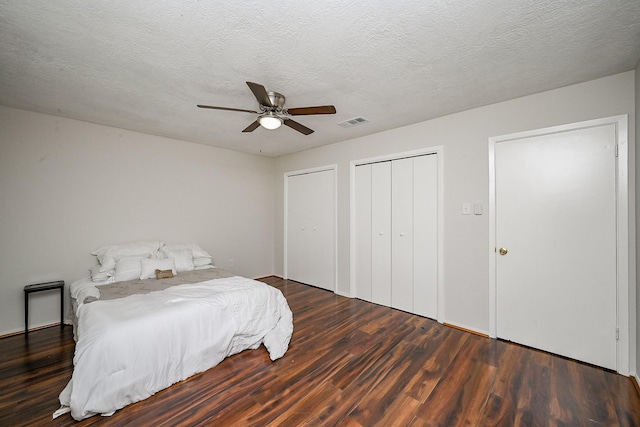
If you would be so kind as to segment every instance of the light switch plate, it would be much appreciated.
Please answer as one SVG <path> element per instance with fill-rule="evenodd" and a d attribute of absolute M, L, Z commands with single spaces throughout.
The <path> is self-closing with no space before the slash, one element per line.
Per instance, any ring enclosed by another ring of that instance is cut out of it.
<path fill-rule="evenodd" d="M 463 203 L 462 208 L 462 214 L 465 215 L 470 215 L 471 211 L 471 207 L 470 203 Z"/>
<path fill-rule="evenodd" d="M 474 214 L 477 215 L 482 215 L 483 213 L 483 204 L 481 203 L 476 203 L 474 206 Z"/>

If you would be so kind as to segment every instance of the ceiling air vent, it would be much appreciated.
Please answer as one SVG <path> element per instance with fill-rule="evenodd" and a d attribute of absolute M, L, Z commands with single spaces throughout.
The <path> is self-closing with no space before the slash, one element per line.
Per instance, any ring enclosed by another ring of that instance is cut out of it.
<path fill-rule="evenodd" d="M 360 116 L 340 122 L 337 124 L 343 127 L 347 128 L 359 125 L 365 123 L 369 122 L 369 120 L 361 116 Z"/>

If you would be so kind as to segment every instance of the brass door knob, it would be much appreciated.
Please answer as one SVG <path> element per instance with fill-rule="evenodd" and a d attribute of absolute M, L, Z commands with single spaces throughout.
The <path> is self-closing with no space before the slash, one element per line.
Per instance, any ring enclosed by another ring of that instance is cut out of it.
<path fill-rule="evenodd" d="M 505 248 L 503 247 L 499 249 L 500 256 L 501 255 L 506 255 L 508 252 L 509 251 Z"/>

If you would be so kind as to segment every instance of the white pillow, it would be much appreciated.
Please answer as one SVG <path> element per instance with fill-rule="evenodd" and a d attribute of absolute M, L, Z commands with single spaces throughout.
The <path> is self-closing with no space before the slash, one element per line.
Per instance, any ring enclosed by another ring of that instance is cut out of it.
<path fill-rule="evenodd" d="M 135 257 L 125 257 L 118 259 L 115 264 L 115 275 L 114 277 L 116 282 L 132 280 L 139 279 L 141 272 L 141 260 L 146 259 L 147 258 Z"/>
<path fill-rule="evenodd" d="M 158 251 L 162 244 L 162 242 L 156 241 L 151 241 L 147 242 L 136 242 L 117 245 L 111 245 L 102 247 L 92 252 L 92 255 L 96 255 L 101 265 L 100 271 L 105 272 L 114 268 L 118 259 L 123 257 L 142 256 L 157 258 Z"/>
<path fill-rule="evenodd" d="M 164 248 L 163 251 L 167 258 L 173 258 L 175 262 L 175 270 L 178 272 L 190 271 L 194 270 L 193 253 L 190 249 L 173 250 Z"/>
<path fill-rule="evenodd" d="M 202 257 L 200 258 L 194 258 L 193 261 L 194 267 L 198 267 L 205 266 L 212 264 L 212 258 L 210 257 Z"/>
<path fill-rule="evenodd" d="M 105 272 L 100 271 L 102 265 L 98 264 L 89 269 L 92 281 L 102 281 L 106 280 L 114 275 L 114 270 L 103 271 Z"/>
<path fill-rule="evenodd" d="M 165 244 L 162 249 L 163 251 L 168 250 L 180 250 L 187 249 L 191 250 L 193 254 L 193 258 L 200 258 L 205 257 L 212 258 L 209 254 L 199 246 L 196 244 L 189 243 L 187 244 Z"/>
<path fill-rule="evenodd" d="M 156 276 L 155 269 L 166 270 L 171 269 L 174 276 L 177 274 L 175 266 L 175 262 L 173 258 L 166 258 L 164 259 L 145 259 L 141 260 L 141 271 L 139 275 L 139 279 L 146 279 L 155 278 Z"/>

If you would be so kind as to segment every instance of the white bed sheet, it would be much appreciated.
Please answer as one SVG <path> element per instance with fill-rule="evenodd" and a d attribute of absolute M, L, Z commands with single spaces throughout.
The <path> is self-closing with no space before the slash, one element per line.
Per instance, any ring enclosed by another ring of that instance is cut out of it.
<path fill-rule="evenodd" d="M 255 280 L 234 276 L 234 277 L 176 286 L 161 291 L 112 300 L 77 305 L 77 337 L 72 378 L 59 397 L 63 408 L 68 407 L 74 419 L 79 420 L 98 414 L 108 415 L 131 403 L 142 400 L 175 383 L 215 366 L 226 357 L 247 349 L 255 349 L 264 343 L 272 361 L 282 357 L 287 349 L 293 329 L 292 314 L 282 293 L 277 289 Z"/>

